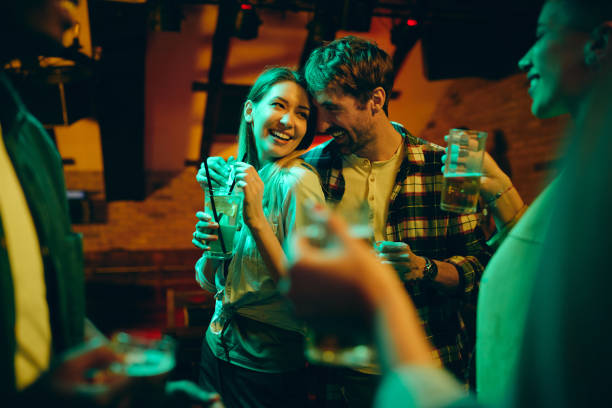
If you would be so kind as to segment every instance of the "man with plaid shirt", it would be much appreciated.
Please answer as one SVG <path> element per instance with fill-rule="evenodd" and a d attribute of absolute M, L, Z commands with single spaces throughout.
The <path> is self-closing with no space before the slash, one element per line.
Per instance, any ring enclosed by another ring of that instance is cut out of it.
<path fill-rule="evenodd" d="M 343 215 L 356 211 L 367 201 L 376 241 L 380 252 L 396 266 L 418 310 L 428 336 L 436 348 L 434 357 L 461 380 L 465 380 L 467 361 L 471 348 L 460 311 L 467 304 L 475 307 L 479 281 L 490 255 L 475 215 L 449 213 L 439 208 L 443 180 L 441 170 L 444 149 L 411 135 L 404 127 L 387 119 L 387 107 L 393 81 L 392 62 L 388 55 L 374 44 L 362 39 L 350 36 L 332 42 L 313 51 L 305 66 L 305 76 L 319 111 L 319 131 L 331 135 L 331 140 L 314 148 L 303 159 L 318 171 L 325 201 Z M 345 369 L 340 377 L 343 394 L 350 406 L 371 406 L 379 376 Z"/>

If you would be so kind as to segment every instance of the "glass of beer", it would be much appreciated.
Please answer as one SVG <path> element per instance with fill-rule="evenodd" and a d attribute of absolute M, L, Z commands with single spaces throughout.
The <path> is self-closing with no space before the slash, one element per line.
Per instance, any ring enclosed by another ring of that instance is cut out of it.
<path fill-rule="evenodd" d="M 207 242 L 211 249 L 208 253 L 209 258 L 224 260 L 233 257 L 233 242 L 238 224 L 238 220 L 242 205 L 243 197 L 238 191 L 229 191 L 229 187 L 225 187 L 213 188 L 212 200 L 208 189 L 205 193 L 205 213 L 209 214 L 219 225 L 219 230 L 212 232 L 218 236 L 218 240 L 211 241 Z"/>
<path fill-rule="evenodd" d="M 480 180 L 487 136 L 486 132 L 475 130 L 451 129 L 449 133 L 444 173 L 444 180 L 440 207 L 444 210 L 460 213 L 474 213 L 477 207 L 480 185 Z"/>
<path fill-rule="evenodd" d="M 346 319 L 327 325 L 319 322 L 316 327 L 309 327 L 306 335 L 305 348 L 305 354 L 310 363 L 317 364 L 340 366 L 364 369 L 377 369 L 377 356 L 372 337 L 367 330 L 355 330 L 355 328 L 364 323 L 358 320 L 352 321 Z M 349 227 L 349 232 L 351 236 L 365 242 L 370 246 L 374 246 L 374 235 L 372 225 L 372 214 L 369 206 L 365 200 L 351 211 L 342 212 Z M 314 245 L 332 250 L 336 243 L 333 238 L 329 237 L 326 226 L 327 218 L 317 218 L 314 214 L 310 214 L 309 224 L 304 233 Z"/>
<path fill-rule="evenodd" d="M 160 407 L 164 401 L 165 385 L 176 363 L 175 356 L 175 341 L 166 335 L 160 338 L 149 338 L 141 335 L 119 332 L 112 336 L 109 347 L 122 358 L 121 362 L 112 363 L 108 369 L 114 374 L 128 376 L 131 380 L 131 406 L 146 407 Z"/>
<path fill-rule="evenodd" d="M 113 372 L 134 377 L 165 377 L 175 367 L 175 342 L 172 338 L 165 336 L 160 339 L 152 339 L 141 336 L 133 335 L 124 332 L 120 332 L 113 335 L 109 346 L 118 354 L 122 357 L 123 361 L 120 363 L 115 363 L 110 367 Z"/>

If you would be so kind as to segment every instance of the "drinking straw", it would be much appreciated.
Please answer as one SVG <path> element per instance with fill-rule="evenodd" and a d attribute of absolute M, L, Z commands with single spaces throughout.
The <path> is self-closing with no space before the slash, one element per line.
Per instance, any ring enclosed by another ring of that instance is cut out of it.
<path fill-rule="evenodd" d="M 232 192 L 234 187 L 235 187 L 236 182 L 235 171 L 234 173 L 234 177 L 230 186 L 229 193 L 230 195 Z M 247 156 L 245 152 L 241 160 L 241 162 L 245 162 Z"/>
<path fill-rule="evenodd" d="M 228 191 L 228 194 L 231 194 L 236 183 L 235 170 L 233 176 L 233 178 L 230 187 Z"/>
<path fill-rule="evenodd" d="M 219 217 L 216 208 L 214 198 L 213 190 L 209 173 L 209 169 L 207 164 L 207 160 L 204 160 L 204 163 L 207 181 L 209 192 L 212 209 L 215 222 L 219 224 L 219 238 L 221 245 L 222 250 L 224 254 L 227 252 L 225 246 L 222 233 L 221 227 L 219 223 Z"/>

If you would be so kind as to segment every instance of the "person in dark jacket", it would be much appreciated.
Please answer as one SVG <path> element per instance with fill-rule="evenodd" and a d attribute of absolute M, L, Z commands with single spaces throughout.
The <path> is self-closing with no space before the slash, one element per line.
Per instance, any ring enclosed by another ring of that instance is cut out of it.
<path fill-rule="evenodd" d="M 85 309 L 82 238 L 71 229 L 61 159 L 52 141 L 39 121 L 28 111 L 5 73 L 0 70 L 0 393 L 3 407 L 55 406 L 70 407 L 137 406 L 135 390 L 143 391 L 142 385 L 125 376 L 109 374 L 107 367 L 120 359 L 101 336 L 85 342 Z M 79 0 L 2 0 L 0 4 L 0 68 L 14 60 L 35 60 L 38 56 L 58 51 L 65 31 L 74 25 L 74 14 Z M 160 398 L 159 404 L 183 403 L 192 406 L 190 402 L 213 403 L 217 398 L 201 391 L 192 383 L 178 382 L 166 388 L 167 395 L 177 398 Z"/>

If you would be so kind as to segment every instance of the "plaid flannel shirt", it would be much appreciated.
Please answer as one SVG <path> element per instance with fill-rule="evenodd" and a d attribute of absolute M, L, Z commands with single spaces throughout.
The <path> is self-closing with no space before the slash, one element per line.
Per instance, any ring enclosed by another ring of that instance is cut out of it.
<path fill-rule="evenodd" d="M 428 337 L 435 347 L 434 357 L 438 359 L 461 380 L 465 380 L 465 370 L 468 358 L 473 348 L 473 333 L 468 336 L 461 311 L 475 310 L 480 279 L 491 254 L 485 242 L 484 236 L 478 225 L 478 217 L 473 214 L 459 214 L 443 211 L 439 206 L 443 181 L 441 156 L 445 153 L 443 148 L 413 136 L 400 124 L 393 123 L 394 127 L 404 138 L 404 156 L 391 194 L 386 229 L 386 240 L 407 243 L 415 254 L 452 264 L 458 269 L 460 284 L 455 294 L 444 291 L 429 282 L 403 279 L 406 287 L 418 311 Z M 342 173 L 343 159 L 333 139 L 306 152 L 303 158 L 318 171 L 326 201 L 332 205 L 339 203 L 345 192 L 344 179 Z"/>

